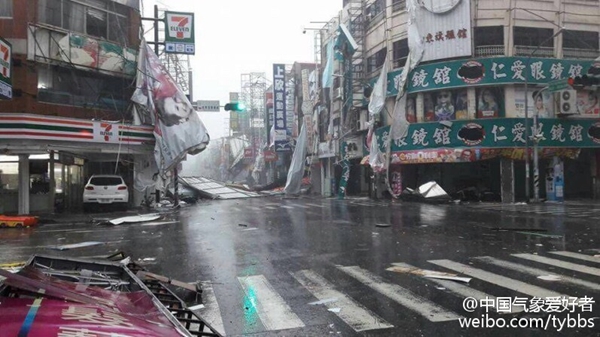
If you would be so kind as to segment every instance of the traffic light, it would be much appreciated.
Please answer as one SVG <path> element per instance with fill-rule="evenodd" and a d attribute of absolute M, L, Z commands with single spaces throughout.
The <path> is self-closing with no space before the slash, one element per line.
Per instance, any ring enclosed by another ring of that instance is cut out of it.
<path fill-rule="evenodd" d="M 568 84 L 572 87 L 577 89 L 593 87 L 593 86 L 597 87 L 600 86 L 600 77 L 596 76 L 592 76 L 584 75 L 568 79 Z M 596 88 L 592 88 L 590 89 L 594 89 Z"/>
<path fill-rule="evenodd" d="M 235 102 L 231 103 L 226 103 L 224 109 L 227 111 L 234 111 L 241 112 L 245 111 L 245 107 L 244 103 L 238 102 Z"/>

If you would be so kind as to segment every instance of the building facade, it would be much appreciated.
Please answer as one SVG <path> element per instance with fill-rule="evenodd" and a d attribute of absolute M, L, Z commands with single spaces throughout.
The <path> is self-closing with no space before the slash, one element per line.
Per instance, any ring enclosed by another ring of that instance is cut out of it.
<path fill-rule="evenodd" d="M 598 74 L 599 62 L 600 2 L 571 0 L 531 1 L 458 0 L 427 4 L 410 9 L 414 1 L 393 0 L 355 1 L 344 1 L 341 13 L 322 29 L 322 69 L 327 68 L 327 45 L 334 45 L 333 81 L 330 89 L 323 85 L 330 116 L 322 121 L 331 125 L 325 134 L 340 145 L 335 157 L 347 179 L 346 195 L 370 192 L 376 185 L 366 165 L 369 96 L 381 71 L 387 71 L 387 99 L 384 109 L 372 121 L 380 150 L 385 153 L 390 146 L 388 176 L 395 195 L 407 187 L 414 188 L 434 179 L 450 194 L 464 196 L 465 191 L 472 191 L 480 197 L 508 202 L 526 199 L 526 159 L 534 157 L 537 144 L 539 174 L 535 174 L 533 162 L 528 195 L 551 199 L 599 197 L 600 188 L 598 180 L 600 159 L 598 131 L 600 112 L 597 87 L 571 87 L 566 84 L 568 78 Z M 409 39 L 420 41 L 424 51 L 416 66 L 403 78 L 410 52 Z M 401 137 L 390 133 L 390 123 L 409 122 L 408 129 Z M 404 80 L 406 93 L 401 99 L 396 96 Z M 539 118 L 536 129 L 533 118 Z"/>
<path fill-rule="evenodd" d="M 121 174 L 129 186 L 133 186 L 133 173 L 138 157 L 153 153 L 154 137 L 150 126 L 134 126 L 129 104 L 135 85 L 136 65 L 141 33 L 141 20 L 139 0 L 1 0 L 0 5 L 0 36 L 12 45 L 11 66 L 12 96 L 0 100 L 0 165 L 2 183 L 0 194 L 4 213 L 53 212 L 57 205 L 74 210 L 81 205 L 82 191 L 87 178 L 93 174 Z"/>

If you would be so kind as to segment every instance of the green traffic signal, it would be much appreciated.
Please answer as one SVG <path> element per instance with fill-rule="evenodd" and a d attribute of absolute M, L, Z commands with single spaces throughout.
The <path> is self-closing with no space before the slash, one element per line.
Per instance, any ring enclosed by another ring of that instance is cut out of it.
<path fill-rule="evenodd" d="M 233 103 L 227 103 L 224 108 L 227 111 L 234 111 L 241 112 L 245 111 L 245 104 L 240 102 L 235 102 Z"/>

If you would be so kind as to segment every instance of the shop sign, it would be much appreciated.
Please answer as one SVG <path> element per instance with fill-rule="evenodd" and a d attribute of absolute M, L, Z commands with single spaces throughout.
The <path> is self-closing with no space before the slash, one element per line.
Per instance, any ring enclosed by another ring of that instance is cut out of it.
<path fill-rule="evenodd" d="M 318 144 L 318 157 L 321 158 L 326 158 L 335 157 L 335 147 L 333 143 L 334 142 L 323 142 Z"/>
<path fill-rule="evenodd" d="M 411 123 L 406 137 L 391 140 L 391 152 L 414 150 L 446 148 L 478 147 L 483 148 L 512 148 L 525 146 L 525 118 L 502 118 L 498 119 L 485 119 L 469 121 L 455 121 L 449 126 L 438 123 Z M 538 145 L 542 147 L 575 148 L 600 148 L 600 121 L 596 119 L 541 119 L 538 125 L 540 138 Z M 389 138 L 389 125 L 376 131 L 378 141 L 381 151 L 385 152 L 384 146 Z M 530 118 L 529 124 L 530 128 L 529 135 L 534 133 L 533 122 Z"/>
<path fill-rule="evenodd" d="M 12 46 L 9 42 L 2 38 L 0 38 L 0 98 L 7 99 L 12 99 L 12 79 L 11 70 L 12 50 Z"/>
<path fill-rule="evenodd" d="M 525 160 L 526 153 L 524 148 L 499 148 L 495 149 L 483 148 L 457 148 L 453 149 L 434 149 L 393 152 L 391 157 L 390 164 L 419 164 L 442 163 L 461 163 L 472 162 L 500 157 L 508 158 L 514 160 Z M 557 157 L 573 159 L 577 159 L 580 153 L 580 149 L 572 148 L 542 148 L 539 152 L 540 158 L 548 158 Z"/>
<path fill-rule="evenodd" d="M 278 152 L 292 151 L 287 137 L 287 119 L 286 92 L 285 69 L 285 64 L 273 64 L 273 89 L 274 111 L 274 138 L 275 150 Z"/>
<path fill-rule="evenodd" d="M 271 150 L 267 150 L 263 152 L 264 156 L 265 162 L 273 162 L 277 161 L 278 157 L 276 152 Z"/>
<path fill-rule="evenodd" d="M 527 68 L 527 57 L 497 57 L 468 60 L 464 60 L 430 64 L 417 67 L 408 75 L 408 93 L 463 87 L 473 85 L 524 84 L 526 79 L 525 74 L 529 74 L 528 83 L 532 85 L 537 84 L 543 85 L 572 77 L 585 75 L 595 62 L 591 60 L 576 60 L 531 58 Z M 388 96 L 397 96 L 401 75 L 403 69 L 388 73 Z M 370 83 L 373 85 L 377 78 L 373 78 Z"/>
<path fill-rule="evenodd" d="M 165 53 L 195 55 L 195 50 L 194 18 L 194 13 L 168 12 L 165 12 Z"/>

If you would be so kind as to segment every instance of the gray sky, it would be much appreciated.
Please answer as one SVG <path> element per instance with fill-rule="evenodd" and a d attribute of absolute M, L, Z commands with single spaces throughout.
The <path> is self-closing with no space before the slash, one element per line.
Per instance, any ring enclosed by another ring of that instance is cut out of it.
<path fill-rule="evenodd" d="M 158 4 L 159 10 L 165 10 L 195 13 L 195 29 L 196 55 L 191 57 L 191 66 L 193 70 L 194 100 L 220 100 L 223 106 L 229 98 L 229 92 L 239 92 L 241 85 L 241 73 L 264 72 L 270 80 L 273 63 L 314 62 L 314 30 L 302 35 L 303 28 L 320 28 L 324 24 L 311 24 L 310 21 L 328 21 L 342 9 L 342 0 L 305 0 L 301 1 L 279 0 L 143 0 L 144 16 L 149 17 L 153 15 L 153 5 Z M 213 139 L 225 136 L 225 129 L 227 113 L 201 113 L 201 117 Z M 143 24 L 150 25 L 150 21 Z"/>

